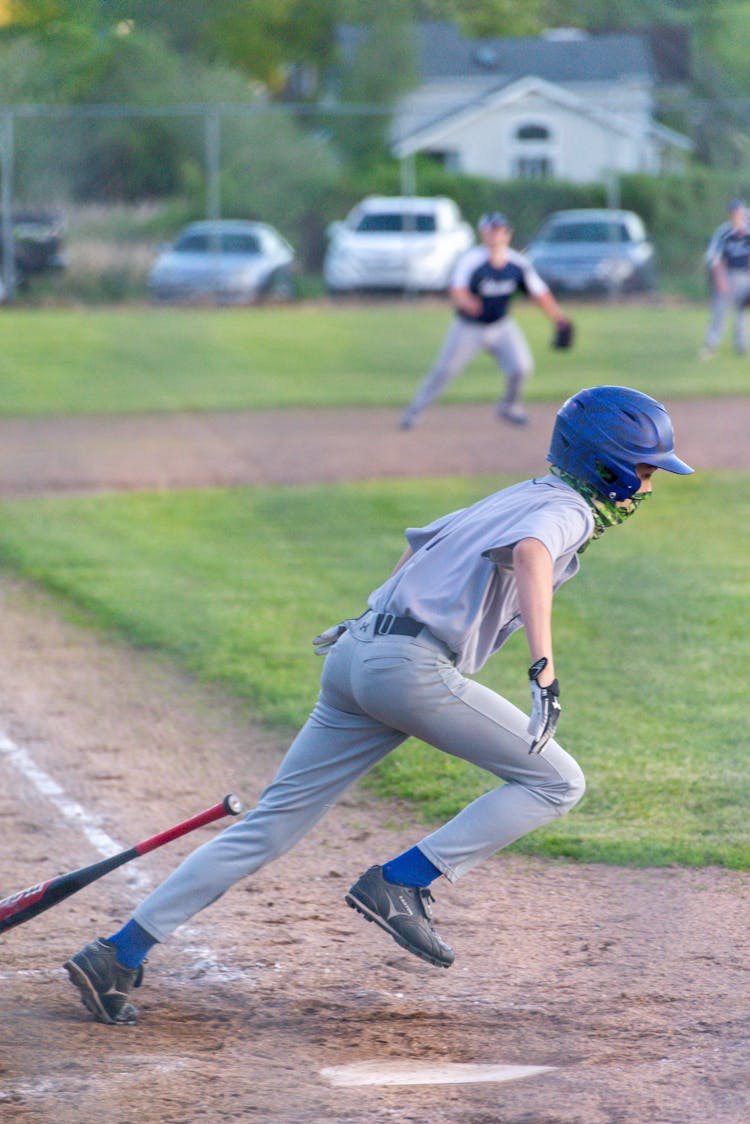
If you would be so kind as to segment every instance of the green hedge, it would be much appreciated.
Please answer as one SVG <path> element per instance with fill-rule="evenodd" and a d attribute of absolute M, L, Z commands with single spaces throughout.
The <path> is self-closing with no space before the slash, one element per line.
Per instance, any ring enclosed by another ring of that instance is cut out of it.
<path fill-rule="evenodd" d="M 726 216 L 726 203 L 732 196 L 750 194 L 750 176 L 695 167 L 684 174 L 657 177 L 638 174 L 621 176 L 618 183 L 619 204 L 641 215 L 656 245 L 661 279 L 693 295 L 706 291 L 703 255 L 711 233 Z M 426 195 L 445 194 L 455 199 L 468 219 L 473 223 L 484 210 L 501 209 L 510 215 L 514 224 L 516 245 L 523 246 L 551 211 L 570 208 L 607 206 L 607 193 L 603 184 L 576 184 L 563 181 L 515 181 L 497 182 L 447 171 L 430 160 L 421 158 L 415 164 L 416 191 Z M 388 164 L 370 174 L 367 184 L 352 182 L 352 200 L 359 197 L 355 188 L 361 188 L 361 195 L 370 192 L 397 193 L 401 190 L 400 170 L 397 164 Z"/>

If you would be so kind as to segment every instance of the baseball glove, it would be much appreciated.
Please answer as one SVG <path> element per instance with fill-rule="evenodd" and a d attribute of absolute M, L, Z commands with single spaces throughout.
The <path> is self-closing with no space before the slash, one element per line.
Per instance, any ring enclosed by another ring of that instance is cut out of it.
<path fill-rule="evenodd" d="M 573 323 L 565 318 L 556 322 L 555 331 L 551 342 L 551 346 L 556 349 L 568 349 L 573 345 L 575 334 L 575 329 Z"/>

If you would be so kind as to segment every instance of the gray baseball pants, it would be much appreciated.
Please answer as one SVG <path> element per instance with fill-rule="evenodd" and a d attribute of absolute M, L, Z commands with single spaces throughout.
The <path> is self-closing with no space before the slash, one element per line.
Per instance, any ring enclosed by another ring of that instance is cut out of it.
<path fill-rule="evenodd" d="M 747 315 L 744 303 L 750 295 L 750 273 L 744 270 L 730 270 L 727 275 L 729 292 L 726 296 L 715 290 L 712 299 L 711 316 L 705 339 L 705 346 L 713 352 L 719 345 L 728 313 L 731 308 L 734 312 L 733 343 L 734 349 L 738 354 L 745 354 L 748 348 L 747 331 Z"/>
<path fill-rule="evenodd" d="M 492 690 L 464 677 L 454 666 L 452 653 L 426 629 L 416 637 L 375 634 L 375 614 L 370 611 L 352 625 L 325 657 L 320 693 L 313 712 L 287 752 L 277 774 L 253 811 L 192 853 L 138 908 L 133 917 L 160 942 L 182 923 L 220 897 L 233 884 L 289 850 L 315 825 L 346 789 L 411 735 L 489 771 L 506 782 L 470 803 L 450 821 L 421 840 L 419 847 L 451 883 L 507 844 L 570 810 L 584 794 L 584 779 L 578 764 L 553 740 L 542 755 L 528 755 L 527 715 Z"/>
<path fill-rule="evenodd" d="M 501 407 L 510 407 L 519 403 L 523 386 L 534 369 L 533 357 L 523 332 L 512 318 L 506 317 L 492 324 L 472 323 L 456 316 L 447 334 L 437 361 L 422 383 L 417 393 L 404 413 L 412 421 L 452 382 L 480 351 L 486 350 L 493 355 L 506 377 L 505 393 L 500 403 Z"/>

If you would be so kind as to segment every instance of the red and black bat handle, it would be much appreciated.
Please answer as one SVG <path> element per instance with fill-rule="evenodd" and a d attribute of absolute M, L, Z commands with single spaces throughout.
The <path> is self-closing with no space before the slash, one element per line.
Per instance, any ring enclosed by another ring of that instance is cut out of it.
<path fill-rule="evenodd" d="M 179 837 L 228 815 L 238 815 L 242 808 L 241 799 L 231 794 L 213 806 L 176 825 L 108 858 L 33 886 L 0 900 L 0 932 L 26 921 L 53 906 L 82 888 L 120 866 Z"/>

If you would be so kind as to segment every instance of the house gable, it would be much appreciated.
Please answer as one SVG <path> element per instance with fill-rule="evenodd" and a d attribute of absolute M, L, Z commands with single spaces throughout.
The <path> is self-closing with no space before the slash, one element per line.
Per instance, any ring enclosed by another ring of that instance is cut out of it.
<path fill-rule="evenodd" d="M 654 126 L 648 117 L 638 122 L 600 108 L 593 102 L 537 77 L 527 77 L 490 92 L 428 124 L 398 137 L 394 132 L 392 148 L 400 159 L 419 151 L 439 156 L 446 164 L 472 174 L 500 180 L 521 177 L 553 177 L 581 182 L 600 181 L 614 170 L 658 172 L 664 148 L 689 148 L 690 142 L 674 132 Z"/>
<path fill-rule="evenodd" d="M 414 24 L 413 29 L 420 85 L 398 101 L 391 128 L 392 151 L 400 158 L 427 151 L 452 168 L 495 179 L 540 175 L 590 182 L 610 178 L 613 173 L 638 171 L 657 174 L 664 166 L 676 167 L 693 146 L 688 138 L 659 125 L 654 116 L 655 92 L 659 75 L 647 37 L 634 34 L 595 35 L 562 29 L 536 38 L 467 38 L 450 22 Z M 368 31 L 365 25 L 340 28 L 340 46 L 345 56 L 354 52 Z"/>

